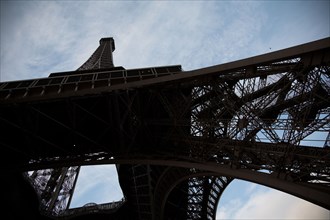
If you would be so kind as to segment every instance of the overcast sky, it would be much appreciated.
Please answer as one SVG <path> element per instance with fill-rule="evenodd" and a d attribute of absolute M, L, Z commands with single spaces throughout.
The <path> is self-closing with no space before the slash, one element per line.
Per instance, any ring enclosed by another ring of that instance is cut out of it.
<path fill-rule="evenodd" d="M 0 81 L 19 80 L 32 78 L 45 77 L 54 72 L 75 70 L 88 59 L 97 47 L 101 37 L 114 37 L 116 46 L 114 54 L 114 62 L 116 66 L 123 66 L 128 69 L 150 66 L 160 66 L 181 64 L 184 71 L 219 64 L 269 52 L 324 38 L 330 36 L 329 1 L 305 1 L 1 1 L 0 48 L 1 53 L 0 68 Z M 263 219 L 330 219 L 329 211 L 283 193 L 261 186 L 241 181 L 234 181 L 225 192 L 220 201 L 217 218 L 228 219 L 256 218 Z M 98 168 L 83 168 L 72 206 L 78 206 L 90 202 L 109 202 L 117 198 L 106 183 L 98 180 L 109 179 L 113 188 L 118 187 L 111 180 L 111 168 L 103 166 Z"/>

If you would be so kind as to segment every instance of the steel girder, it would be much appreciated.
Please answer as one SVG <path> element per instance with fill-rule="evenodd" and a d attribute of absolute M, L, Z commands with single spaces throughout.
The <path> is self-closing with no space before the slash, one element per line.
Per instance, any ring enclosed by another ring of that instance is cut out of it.
<path fill-rule="evenodd" d="M 0 117 L 6 136 L 1 142 L 6 154 L 17 155 L 13 162 L 18 170 L 37 170 L 51 168 L 55 170 L 87 164 L 128 164 L 132 172 L 132 179 L 139 178 L 134 173 L 136 165 L 142 167 L 146 172 L 140 177 L 148 182 L 147 202 L 149 218 L 154 218 L 159 213 L 166 212 L 166 205 L 160 205 L 171 201 L 170 192 L 176 189 L 182 192 L 181 199 L 191 197 L 195 199 L 186 200 L 187 216 L 197 219 L 205 213 L 214 218 L 207 210 L 207 197 L 212 199 L 211 190 L 204 194 L 206 187 L 199 185 L 219 176 L 227 178 L 239 178 L 266 185 L 300 197 L 329 209 L 329 174 L 329 148 L 323 147 L 328 141 L 330 110 L 329 102 L 330 86 L 330 38 L 231 63 L 180 73 L 177 67 L 166 67 L 135 70 L 110 70 L 70 75 L 55 76 L 51 78 L 13 82 L 0 83 Z M 151 190 L 166 172 L 161 166 L 182 167 L 172 171 L 172 176 L 186 178 L 185 182 L 161 181 L 159 185 L 167 186 L 167 195 L 159 199 L 151 195 L 156 191 Z M 192 178 L 190 169 L 197 169 L 211 174 Z M 131 190 L 132 198 L 141 199 L 145 192 L 141 194 Z M 135 207 L 138 213 L 144 208 L 138 202 Z M 23 143 L 28 143 L 32 148 L 22 148 Z M 150 170 L 156 170 L 157 175 L 152 177 Z M 12 134 L 16 135 L 22 139 L 13 139 Z M 318 147 L 308 146 L 313 141 Z M 12 169 L 11 164 L 5 169 Z M 59 141 L 58 135 L 64 139 Z M 141 186 L 135 184 L 135 189 Z M 57 176 L 61 176 L 59 170 Z"/>
<path fill-rule="evenodd" d="M 112 52 L 115 50 L 115 46 L 113 38 L 102 38 L 99 43 L 100 43 L 99 47 L 98 47 L 89 59 L 81 66 L 77 69 L 79 71 L 84 70 L 101 69 L 108 68 L 112 68 L 114 67 L 113 60 Z"/>

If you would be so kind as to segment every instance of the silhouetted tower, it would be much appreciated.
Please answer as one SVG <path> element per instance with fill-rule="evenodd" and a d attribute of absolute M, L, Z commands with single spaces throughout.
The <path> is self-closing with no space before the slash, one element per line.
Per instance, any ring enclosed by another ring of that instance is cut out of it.
<path fill-rule="evenodd" d="M 183 72 L 180 65 L 131 69 L 114 66 L 112 55 L 115 47 L 113 38 L 101 38 L 99 46 L 89 59 L 75 71 L 50 74 L 48 78 L 32 79 L 0 83 L 0 129 L 3 133 L 0 142 L 4 155 L 11 159 L 3 165 L 7 193 L 4 197 L 8 206 L 8 216 L 21 217 L 15 210 L 20 207 L 22 216 L 35 218 L 114 219 L 215 219 L 217 205 L 222 193 L 234 178 L 255 182 L 289 193 L 326 208 L 330 209 L 330 150 L 328 146 L 330 125 L 330 42 L 329 38 L 234 62 Z M 80 165 L 116 164 L 120 185 L 124 194 L 124 200 L 105 204 L 88 204 L 82 208 L 69 209 Z M 33 184 L 34 190 L 21 178 L 21 172 Z M 37 194 L 39 198 L 31 201 L 31 195 Z"/>
<path fill-rule="evenodd" d="M 99 46 L 93 54 L 82 66 L 77 69 L 77 71 L 84 70 L 100 69 L 105 68 L 113 68 L 114 66 L 112 53 L 115 49 L 115 44 L 113 38 L 109 37 L 111 38 L 103 38 L 99 40 L 100 45 Z"/>
<path fill-rule="evenodd" d="M 58 215 L 65 210 L 69 209 L 75 186 L 79 175 L 80 168 L 78 165 L 73 167 L 67 167 L 55 169 L 37 170 L 30 174 L 29 178 L 32 184 L 38 193 L 40 198 L 41 206 L 42 210 L 49 215 Z M 82 66 L 77 69 L 77 71 L 89 70 L 93 70 L 95 69 L 99 70 L 108 69 L 114 68 L 112 52 L 115 50 L 115 46 L 113 38 L 103 38 L 99 40 L 100 45 L 91 56 Z M 77 73 L 69 73 L 74 75 Z"/>

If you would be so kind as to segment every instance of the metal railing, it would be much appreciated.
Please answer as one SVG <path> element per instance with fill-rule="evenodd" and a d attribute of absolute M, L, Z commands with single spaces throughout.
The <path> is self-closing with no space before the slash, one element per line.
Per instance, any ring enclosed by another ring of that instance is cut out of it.
<path fill-rule="evenodd" d="M 126 70 L 110 70 L 84 73 L 78 72 L 74 74 L 76 72 L 68 72 L 68 74 L 62 73 L 61 76 L 52 76 L 45 78 L 32 79 L 26 80 L 3 82 L 0 83 L 0 101 L 6 102 L 13 99 L 17 101 L 23 101 L 28 99 L 28 97 L 38 97 L 50 94 L 54 95 L 66 92 L 75 92 L 83 90 L 90 90 L 102 87 L 109 87 L 122 84 L 169 75 L 181 72 L 181 65 L 175 65 L 173 66 L 156 67 Z"/>

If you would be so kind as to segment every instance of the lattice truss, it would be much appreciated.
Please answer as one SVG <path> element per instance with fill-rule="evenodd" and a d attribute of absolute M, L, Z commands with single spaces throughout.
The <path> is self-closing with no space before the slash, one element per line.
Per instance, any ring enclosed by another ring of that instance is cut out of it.
<path fill-rule="evenodd" d="M 275 175 L 279 178 L 298 183 L 305 183 L 329 193 L 330 182 L 329 151 L 318 151 L 319 148 L 329 148 L 330 112 L 330 73 L 329 63 L 313 65 L 300 57 L 262 65 L 247 67 L 223 74 L 213 76 L 206 79 L 200 78 L 186 83 L 192 87 L 191 99 L 184 103 L 174 102 L 170 103 L 164 94 L 160 98 L 174 119 L 173 124 L 183 128 L 190 126 L 191 130 L 189 137 L 179 130 L 174 128 L 167 138 L 177 140 L 179 146 L 187 146 L 186 150 L 170 149 L 177 155 L 181 155 L 183 160 L 190 160 L 194 158 L 196 162 L 202 163 L 211 161 L 220 165 L 229 165 L 235 169 L 246 169 Z M 198 185 L 206 179 L 191 179 L 193 183 L 188 182 L 188 219 L 201 219 L 201 214 L 202 207 L 206 207 L 205 199 L 202 201 L 202 192 L 206 188 Z M 187 112 L 179 112 L 175 109 L 183 109 L 185 104 L 190 106 L 191 120 L 188 126 L 181 116 Z M 206 218 L 213 219 L 209 213 Z M 172 153 L 163 153 L 169 155 Z M 214 207 L 208 207 L 210 210 Z"/>
<path fill-rule="evenodd" d="M 193 177 L 188 180 L 188 186 L 187 197 L 188 201 L 187 206 L 187 219 L 205 219 L 211 220 L 215 219 L 216 215 L 217 205 L 221 195 L 226 186 L 230 183 L 231 179 L 226 177 L 216 177 L 210 176 L 212 177 Z"/>
<path fill-rule="evenodd" d="M 152 163 L 158 160 L 169 161 L 167 165 L 173 167 L 182 161 L 196 166 L 211 163 L 213 167 L 230 167 L 233 171 L 244 170 L 267 174 L 292 183 L 306 186 L 318 190 L 326 195 L 330 195 L 330 154 L 329 150 L 330 112 L 330 61 L 319 59 L 312 54 L 245 66 L 225 71 L 216 71 L 203 75 L 199 75 L 171 81 L 159 90 L 152 85 L 144 85 L 143 89 L 151 88 L 150 105 L 156 100 L 167 113 L 168 117 L 146 120 L 135 106 L 139 96 L 139 90 L 134 88 L 128 92 L 118 93 L 118 99 L 126 104 L 122 124 L 132 124 L 129 130 L 124 131 L 123 138 L 131 145 L 136 141 L 135 137 L 143 123 L 143 130 L 151 130 L 155 124 L 166 127 L 166 133 L 154 133 L 153 137 L 162 148 L 144 150 L 143 153 L 97 152 L 81 155 L 72 155 L 67 159 L 44 158 L 45 163 L 73 164 L 85 164 L 102 161 L 110 163 L 142 164 L 146 161 Z M 220 186 L 221 178 L 211 175 L 202 177 L 192 177 L 177 189 L 184 192 L 180 198 L 185 200 L 185 215 L 190 219 L 215 218 L 214 211 L 221 194 Z M 180 207 L 178 203 L 163 194 L 164 189 L 171 189 L 173 181 L 162 181 L 167 174 L 159 174 L 156 179 L 151 177 L 150 167 L 145 167 L 142 181 L 154 182 L 155 190 L 146 190 L 149 208 L 137 204 L 137 209 L 142 210 L 146 209 L 148 213 L 164 213 L 172 207 Z M 61 178 L 61 171 L 40 170 L 30 175 L 36 188 L 43 189 L 48 186 L 47 192 L 62 192 L 71 196 L 70 192 L 74 177 Z M 67 189 L 57 188 L 40 180 L 58 175 L 56 185 L 61 182 Z M 53 207 L 60 203 L 53 202 L 46 200 L 46 206 Z M 63 210 L 64 205 L 58 205 L 54 210 Z M 64 168 L 76 173 L 74 167 Z M 32 161 L 37 166 L 44 161 Z M 136 190 L 135 200 L 141 199 Z M 140 168 L 131 167 L 133 173 Z M 47 172 L 57 172 L 58 174 L 43 174 Z M 184 173 L 181 175 L 191 175 L 192 172 Z M 59 198 L 55 201 L 68 200 Z M 136 175 L 131 177 L 136 181 Z M 208 183 L 208 188 L 202 185 Z"/>
<path fill-rule="evenodd" d="M 32 184 L 40 198 L 40 203 L 41 211 L 47 215 L 54 216 L 61 214 L 63 211 L 68 209 L 72 198 L 75 183 L 79 174 L 80 166 L 75 166 L 73 167 L 68 167 L 53 169 L 49 169 L 32 171 L 27 173 L 28 178 Z"/>
<path fill-rule="evenodd" d="M 192 133 L 196 136 L 205 136 L 224 137 L 236 140 L 241 140 L 276 143 L 284 142 L 299 145 L 301 141 L 317 142 L 306 145 L 323 146 L 325 137 L 329 128 L 329 88 L 330 82 L 329 77 L 329 66 L 323 66 L 311 68 L 305 68 L 299 63 L 300 59 L 294 59 L 278 63 L 274 63 L 268 66 L 260 66 L 255 69 L 246 69 L 240 70 L 232 74 L 226 82 L 220 82 L 224 79 L 213 80 L 212 84 L 194 88 L 193 93 L 192 126 Z M 318 137 L 312 136 L 313 139 L 306 138 L 316 132 Z M 234 76 L 241 76 L 245 79 L 238 79 Z"/>
<path fill-rule="evenodd" d="M 295 178 L 304 179 L 303 181 L 330 186 L 329 169 L 329 164 L 321 163 L 312 155 L 304 157 L 298 153 L 315 149 L 309 147 L 328 147 L 330 126 L 330 97 L 330 72 L 329 64 L 317 65 L 307 65 L 309 60 L 304 60 L 300 57 L 264 65 L 248 67 L 217 77 L 213 77 L 210 81 L 201 83 L 197 82 L 192 91 L 191 134 L 199 139 L 191 139 L 191 145 L 200 146 L 194 141 L 206 139 L 213 146 L 203 151 L 203 157 L 212 158 L 220 163 L 227 163 L 238 162 L 237 166 L 247 167 L 258 170 L 265 170 L 270 173 L 281 170 L 296 174 Z M 224 139 L 230 144 L 240 150 L 226 152 L 224 148 Z M 319 155 L 329 159 L 329 155 Z M 262 149 L 262 143 L 268 149 Z M 296 148 L 304 144 L 305 148 Z M 197 151 L 192 148 L 191 152 L 202 152 Z M 243 143 L 249 143 L 246 147 Z"/>
<path fill-rule="evenodd" d="M 111 38 L 104 38 L 100 40 L 100 44 L 99 46 L 84 64 L 77 69 L 78 70 L 89 70 L 93 69 L 110 68 L 114 67 L 112 55 L 112 53 L 115 49 L 114 40 Z"/>
<path fill-rule="evenodd" d="M 173 167 L 168 167 L 162 174 L 154 188 L 155 188 L 154 195 L 154 201 L 155 215 L 153 219 L 215 219 L 216 215 L 217 205 L 222 194 L 225 189 L 232 180 L 230 177 L 214 176 L 218 174 L 202 171 L 194 168 L 188 169 Z"/>

